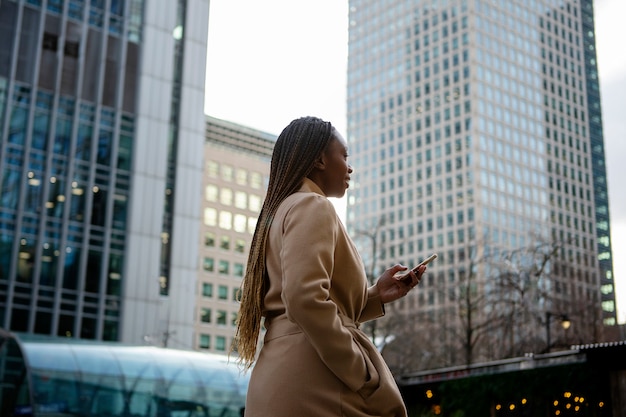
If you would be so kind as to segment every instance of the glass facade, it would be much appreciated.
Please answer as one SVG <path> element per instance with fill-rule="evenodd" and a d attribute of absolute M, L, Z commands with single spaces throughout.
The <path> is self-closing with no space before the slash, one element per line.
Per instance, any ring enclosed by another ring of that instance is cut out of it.
<path fill-rule="evenodd" d="M 100 417 L 122 416 L 144 417 L 241 417 L 244 405 L 249 374 L 244 374 L 224 356 L 144 346 L 129 346 L 112 343 L 103 343 L 0 332 L 0 378 L 3 382 L 0 392 L 0 416 L 56 417 L 74 415 Z"/>
<path fill-rule="evenodd" d="M 593 0 L 584 0 L 581 5 L 584 51 L 586 88 L 587 92 L 586 101 L 589 114 L 589 132 L 591 148 L 592 177 L 594 193 L 597 239 L 597 245 L 603 309 L 605 318 L 608 324 L 615 324 L 616 307 L 615 292 L 615 283 L 613 273 L 613 261 L 610 236 L 610 220 L 604 145 L 600 93 L 594 29 Z"/>
<path fill-rule="evenodd" d="M 594 49 L 592 4 L 543 0 L 496 2 L 478 0 L 420 1 L 395 1 L 351 0 L 348 72 L 348 139 L 354 170 L 347 208 L 347 223 L 369 266 L 375 260 L 375 276 L 388 266 L 398 262 L 410 266 L 436 251 L 440 257 L 433 263 L 419 291 L 398 303 L 397 311 L 418 316 L 420 322 L 444 324 L 438 343 L 453 346 L 456 333 L 464 333 L 470 309 L 508 321 L 509 330 L 498 341 L 520 346 L 522 339 L 540 341 L 542 326 L 520 331 L 522 323 L 538 321 L 546 310 L 564 311 L 576 317 L 578 337 L 585 339 L 596 325 L 615 324 L 615 295 L 611 271 L 607 193 L 597 74 Z M 470 298 L 475 305 L 462 305 Z"/>
<path fill-rule="evenodd" d="M 189 303 L 196 274 L 197 243 L 186 234 L 175 234 L 175 229 L 196 230 L 200 223 L 200 188 L 202 161 L 198 158 L 204 139 L 204 76 L 209 0 L 158 3 L 135 0 L 86 1 L 82 0 L 54 1 L 9 0 L 0 2 L 0 258 L 0 327 L 13 331 L 88 339 L 141 343 L 145 335 L 159 341 L 161 334 L 176 331 L 179 348 L 190 348 L 193 343 L 193 323 L 181 317 L 192 317 L 194 306 Z M 191 285 L 169 286 L 171 276 Z M 194 57 L 185 59 L 184 50 L 192 48 Z M 178 140 L 179 131 L 186 131 L 184 140 Z"/>
<path fill-rule="evenodd" d="M 29 2 L 7 1 L 0 4 L 0 51 L 0 132 L 3 139 L 0 148 L 0 326 L 18 331 L 93 339 L 116 340 L 118 336 L 122 272 L 124 262 L 125 238 L 135 123 L 135 81 L 137 77 L 138 36 L 127 36 L 141 19 L 141 7 L 125 9 L 124 2 L 95 2 L 71 1 L 65 8 L 62 2 Z"/>

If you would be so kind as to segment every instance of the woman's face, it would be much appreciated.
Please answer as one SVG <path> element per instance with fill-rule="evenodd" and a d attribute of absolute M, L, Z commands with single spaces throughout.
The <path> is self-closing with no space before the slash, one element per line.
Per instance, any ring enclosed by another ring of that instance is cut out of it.
<path fill-rule="evenodd" d="M 348 150 L 346 142 L 339 132 L 333 129 L 332 139 L 323 153 L 318 164 L 317 164 L 311 177 L 328 197 L 335 197 L 339 198 L 343 197 L 347 188 L 349 187 L 350 175 L 353 171 L 347 160 L 348 156 Z"/>

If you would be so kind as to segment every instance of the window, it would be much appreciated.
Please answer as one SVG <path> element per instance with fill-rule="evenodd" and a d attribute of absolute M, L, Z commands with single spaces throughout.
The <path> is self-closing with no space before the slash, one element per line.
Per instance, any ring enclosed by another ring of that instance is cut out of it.
<path fill-rule="evenodd" d="M 244 269 L 244 265 L 240 263 L 234 263 L 233 268 L 233 275 L 239 277 L 243 277 Z"/>
<path fill-rule="evenodd" d="M 229 265 L 228 261 L 222 260 L 220 260 L 219 263 L 219 271 L 217 271 L 221 274 L 227 275 L 229 272 Z"/>
<path fill-rule="evenodd" d="M 225 351 L 226 349 L 226 340 L 224 336 L 216 336 L 215 341 L 215 349 L 219 351 Z"/>
<path fill-rule="evenodd" d="M 236 239 L 235 242 L 235 247 L 234 249 L 236 252 L 243 253 L 245 252 L 245 241 L 242 239 Z"/>
<path fill-rule="evenodd" d="M 215 241 L 216 237 L 214 233 L 212 232 L 206 232 L 205 235 L 204 243 L 205 247 L 215 247 Z"/>
<path fill-rule="evenodd" d="M 232 227 L 232 213 L 224 211 L 221 211 L 219 215 L 219 227 L 226 230 L 230 230 Z"/>
<path fill-rule="evenodd" d="M 205 257 L 203 261 L 203 268 L 205 271 L 212 272 L 214 271 L 214 260 L 213 258 Z"/>
<path fill-rule="evenodd" d="M 245 233 L 246 231 L 246 226 L 247 218 L 245 215 L 241 214 L 235 214 L 234 219 L 234 229 L 236 232 Z"/>
<path fill-rule="evenodd" d="M 250 195 L 249 198 L 249 209 L 252 211 L 256 212 L 260 212 L 262 204 L 261 203 L 261 197 L 260 197 L 256 195 Z"/>
<path fill-rule="evenodd" d="M 211 283 L 203 283 L 202 286 L 202 296 L 205 297 L 211 298 L 213 295 L 213 284 Z"/>
<path fill-rule="evenodd" d="M 217 224 L 217 210 L 213 208 L 205 208 L 204 213 L 204 224 L 207 226 L 216 226 Z"/>
<path fill-rule="evenodd" d="M 218 310 L 217 314 L 216 323 L 219 325 L 226 325 L 227 321 L 227 312 L 223 310 Z"/>
<path fill-rule="evenodd" d="M 253 234 L 255 230 L 257 222 L 257 219 L 252 217 L 249 217 L 248 220 L 248 233 Z"/>
<path fill-rule="evenodd" d="M 262 187 L 263 182 L 262 175 L 258 173 L 254 172 L 250 174 L 250 185 L 252 188 L 259 189 Z"/>
<path fill-rule="evenodd" d="M 228 298 L 228 287 L 224 285 L 219 285 L 218 290 L 218 298 L 221 300 L 227 300 Z"/>
<path fill-rule="evenodd" d="M 213 161 L 208 161 L 206 167 L 207 175 L 211 178 L 217 178 L 218 176 L 219 168 L 219 164 Z"/>
<path fill-rule="evenodd" d="M 211 309 L 207 308 L 202 308 L 201 311 L 201 316 L 200 318 L 202 323 L 211 323 Z"/>
<path fill-rule="evenodd" d="M 205 197 L 207 201 L 213 202 L 217 201 L 218 193 L 218 187 L 214 185 L 208 185 L 205 190 Z"/>
<path fill-rule="evenodd" d="M 229 182 L 233 180 L 233 167 L 229 165 L 223 165 L 221 171 L 222 175 L 222 179 L 225 181 L 229 181 Z"/>
<path fill-rule="evenodd" d="M 246 209 L 247 207 L 247 196 L 245 192 L 240 191 L 236 191 L 235 194 L 235 198 L 234 203 L 236 208 L 242 209 Z"/>
<path fill-rule="evenodd" d="M 245 169 L 241 168 L 237 168 L 236 170 L 235 179 L 236 183 L 240 185 L 246 185 L 247 181 L 247 172 Z"/>
<path fill-rule="evenodd" d="M 199 348 L 204 349 L 210 349 L 211 336 L 206 334 L 201 334 L 200 337 L 199 344 Z"/>
<path fill-rule="evenodd" d="M 223 188 L 221 191 L 220 196 L 220 202 L 224 205 L 228 205 L 228 206 L 232 205 L 233 199 L 233 192 L 231 189 L 227 188 Z"/>
<path fill-rule="evenodd" d="M 229 250 L 230 248 L 230 237 L 228 236 L 222 236 L 220 239 L 220 248 L 225 250 Z"/>

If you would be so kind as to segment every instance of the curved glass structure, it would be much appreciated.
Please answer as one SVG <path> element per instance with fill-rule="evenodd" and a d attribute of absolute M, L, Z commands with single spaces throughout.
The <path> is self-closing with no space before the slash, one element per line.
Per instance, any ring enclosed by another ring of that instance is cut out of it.
<path fill-rule="evenodd" d="M 12 333 L 0 330 L 0 416 L 59 417 L 63 416 L 134 417 L 239 417 L 243 415 L 248 378 L 235 364 L 229 363 L 226 357 L 212 354 L 144 346 L 129 346 L 112 343 L 92 342 L 75 339 L 54 338 Z"/>

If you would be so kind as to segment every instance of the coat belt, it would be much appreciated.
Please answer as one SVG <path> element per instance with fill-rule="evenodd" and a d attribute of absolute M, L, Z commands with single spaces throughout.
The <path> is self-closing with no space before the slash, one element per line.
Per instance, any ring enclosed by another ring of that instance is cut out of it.
<path fill-rule="evenodd" d="M 267 331 L 263 340 L 268 341 L 278 337 L 287 335 L 301 333 L 302 331 L 298 325 L 288 319 L 286 315 L 276 317 L 266 318 L 265 325 Z M 340 318 L 344 327 L 350 329 L 359 329 L 359 324 L 354 322 L 353 320 L 343 314 L 339 314 L 339 318 Z"/>

